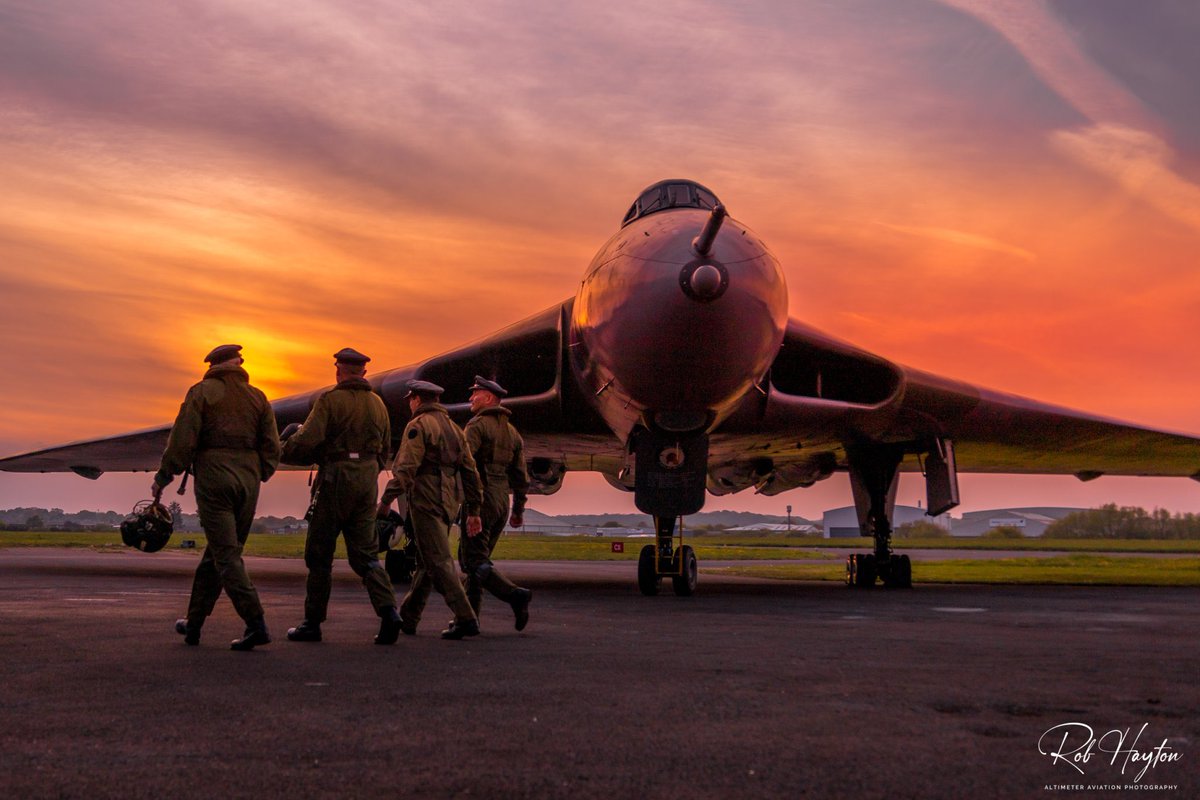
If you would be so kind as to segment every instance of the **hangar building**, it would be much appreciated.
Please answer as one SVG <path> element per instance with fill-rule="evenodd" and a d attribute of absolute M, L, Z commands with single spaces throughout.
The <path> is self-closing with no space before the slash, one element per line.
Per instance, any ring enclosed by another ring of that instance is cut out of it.
<path fill-rule="evenodd" d="M 963 513 L 961 518 L 952 518 L 947 514 L 932 518 L 926 516 L 923 508 L 897 505 L 895 509 L 894 527 L 918 521 L 931 522 L 945 528 L 955 537 L 980 537 L 996 527 L 1008 526 L 1017 528 L 1027 537 L 1041 537 L 1052 522 L 1083 509 L 1059 507 L 1005 508 Z M 855 507 L 849 506 L 826 511 L 823 516 L 824 534 L 826 538 L 856 537 L 860 535 Z"/>
<path fill-rule="evenodd" d="M 834 538 L 857 537 L 861 535 L 856 510 L 854 505 L 827 511 L 823 513 L 823 526 L 825 538 Z M 927 521 L 951 531 L 951 521 L 948 513 L 933 518 L 926 516 L 924 508 L 896 505 L 894 511 L 893 526 L 898 527 L 902 525 L 919 521 Z"/>
<path fill-rule="evenodd" d="M 1041 537 L 1052 522 L 1083 509 L 1056 507 L 1034 507 L 1027 508 L 997 509 L 964 513 L 960 519 L 954 520 L 950 533 L 956 537 L 978 537 L 986 534 L 994 528 L 1006 526 L 1018 528 L 1025 537 Z"/>

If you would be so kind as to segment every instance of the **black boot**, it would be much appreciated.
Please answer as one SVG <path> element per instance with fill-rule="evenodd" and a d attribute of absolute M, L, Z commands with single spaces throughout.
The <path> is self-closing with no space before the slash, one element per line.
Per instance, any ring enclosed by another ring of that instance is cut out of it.
<path fill-rule="evenodd" d="M 472 619 L 465 621 L 452 621 L 447 629 L 441 632 L 442 639 L 456 640 L 460 640 L 466 637 L 475 636 L 479 634 L 479 626 L 477 620 Z"/>
<path fill-rule="evenodd" d="M 322 641 L 322 635 L 319 623 L 312 622 L 306 619 L 297 626 L 288 629 L 286 636 L 289 641 L 306 642 L 318 642 Z"/>
<path fill-rule="evenodd" d="M 259 617 L 248 622 L 243 638 L 231 641 L 231 649 L 237 651 L 250 651 L 256 646 L 269 644 L 271 640 L 263 617 Z"/>
<path fill-rule="evenodd" d="M 509 602 L 513 610 L 515 617 L 515 629 L 521 632 L 526 626 L 529 619 L 528 607 L 531 601 L 532 595 L 531 590 L 523 588 L 516 588 L 510 597 Z"/>
<path fill-rule="evenodd" d="M 201 629 L 202 622 L 191 623 L 186 619 L 178 619 L 175 624 L 175 631 L 180 635 L 184 636 L 184 640 L 187 645 L 194 646 L 198 645 L 200 641 Z"/>
<path fill-rule="evenodd" d="M 397 640 L 402 628 L 402 621 L 394 606 L 388 606 L 378 610 L 381 619 L 380 628 L 378 633 L 374 640 L 376 645 L 393 645 Z"/>

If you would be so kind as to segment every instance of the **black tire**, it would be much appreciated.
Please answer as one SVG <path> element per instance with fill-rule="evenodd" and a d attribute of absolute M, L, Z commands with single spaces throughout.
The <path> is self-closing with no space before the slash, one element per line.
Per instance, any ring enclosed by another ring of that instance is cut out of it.
<path fill-rule="evenodd" d="M 411 581 L 413 570 L 413 564 L 406 554 L 404 550 L 388 550 L 385 557 L 385 568 L 391 581 L 395 585 L 407 583 Z"/>
<path fill-rule="evenodd" d="M 859 589 L 870 588 L 874 585 L 877 575 L 874 554 L 855 553 L 849 556 L 847 560 L 847 583 L 850 587 Z"/>
<path fill-rule="evenodd" d="M 655 596 L 659 593 L 662 579 L 657 573 L 656 566 L 656 550 L 654 545 L 645 545 L 640 552 L 638 563 L 638 587 L 641 593 L 646 596 Z"/>
<path fill-rule="evenodd" d="M 912 574 L 911 561 L 908 555 L 901 555 L 892 557 L 892 571 L 891 580 L 888 585 L 892 588 L 897 588 L 912 589 Z"/>
<path fill-rule="evenodd" d="M 675 562 L 676 567 L 682 562 L 681 574 L 672 576 L 673 591 L 678 596 L 683 597 L 692 596 L 695 591 L 698 579 L 698 564 L 692 546 L 682 545 L 676 553 Z"/>
<path fill-rule="evenodd" d="M 878 574 L 875 555 L 870 553 L 860 555 L 860 566 L 859 570 L 860 586 L 867 588 L 874 587 Z"/>

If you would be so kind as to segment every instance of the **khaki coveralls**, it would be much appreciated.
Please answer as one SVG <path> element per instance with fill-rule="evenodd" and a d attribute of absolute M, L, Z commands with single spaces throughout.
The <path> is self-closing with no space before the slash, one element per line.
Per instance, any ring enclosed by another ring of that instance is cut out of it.
<path fill-rule="evenodd" d="M 468 516 L 478 515 L 481 501 L 481 488 L 474 461 L 462 431 L 449 417 L 444 407 L 437 403 L 424 403 L 418 407 L 404 431 L 393 467 L 393 477 L 385 489 L 382 501 L 389 502 L 406 493 L 419 559 L 410 589 L 401 602 L 400 616 L 415 625 L 420 619 L 432 587 L 441 593 L 460 623 L 477 620 L 461 584 L 450 550 L 449 528 L 462 504 Z"/>
<path fill-rule="evenodd" d="M 338 534 L 343 534 L 350 568 L 361 578 L 376 612 L 396 605 L 392 584 L 378 557 L 375 517 L 379 474 L 385 463 L 390 439 L 390 420 L 385 406 L 364 378 L 352 376 L 318 398 L 301 429 L 283 445 L 282 462 L 295 465 L 320 464 L 314 488 L 315 503 L 306 538 L 305 561 L 308 570 L 304 619 L 317 625 L 325 621 L 332 585 L 332 567 Z"/>
<path fill-rule="evenodd" d="M 263 392 L 249 384 L 248 374 L 238 365 L 226 363 L 213 366 L 205 374 L 203 380 L 189 389 L 175 421 L 154 482 L 167 486 L 175 476 L 190 468 L 194 478 L 194 489 L 200 520 L 208 543 L 196 570 L 187 613 L 188 624 L 198 626 L 211 614 L 223 588 L 241 618 L 248 623 L 264 616 L 260 600 L 244 566 L 242 552 L 253 522 L 261 483 L 269 479 L 278 466 L 280 446 L 274 413 Z"/>
<path fill-rule="evenodd" d="M 475 613 L 480 614 L 483 588 L 507 603 L 517 587 L 495 568 L 491 560 L 492 554 L 509 518 L 509 493 L 511 489 L 513 500 L 513 514 L 523 514 L 529 484 L 523 451 L 523 440 L 509 420 L 511 412 L 501 406 L 492 406 L 482 410 L 468 422 L 464 431 L 468 447 L 474 457 L 483 487 L 483 500 L 481 508 L 482 530 L 478 536 L 460 538 L 459 553 L 460 564 L 467 577 L 466 593 Z"/>

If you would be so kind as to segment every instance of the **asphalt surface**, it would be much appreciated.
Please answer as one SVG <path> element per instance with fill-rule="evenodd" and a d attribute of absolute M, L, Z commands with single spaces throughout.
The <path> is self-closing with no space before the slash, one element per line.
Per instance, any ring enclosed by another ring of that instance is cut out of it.
<path fill-rule="evenodd" d="M 304 569 L 297 560 L 247 559 L 276 641 L 249 654 L 227 650 L 242 626 L 223 597 L 199 647 L 187 647 L 171 628 L 184 609 L 196 554 L 0 549 L 0 797 L 290 797 L 689 798 L 800 797 L 957 798 L 1087 796 L 1200 797 L 1199 606 L 1195 589 L 939 586 L 857 592 L 832 583 L 785 583 L 703 574 L 696 597 L 640 596 L 630 563 L 501 563 L 508 575 L 535 590 L 530 626 L 517 634 L 507 608 L 485 600 L 482 636 L 460 643 L 437 636 L 450 614 L 435 594 L 417 635 L 385 648 L 370 644 L 377 625 L 362 587 L 340 563 L 323 644 L 289 643 L 283 633 L 301 617 Z M 1066 722 L 1087 724 L 1101 742 L 1078 768 L 1038 752 L 1083 748 L 1083 727 L 1042 734 Z M 1163 741 L 1174 760 L 1143 763 Z M 1046 788 L 1116 786 L 1115 790 Z"/>

